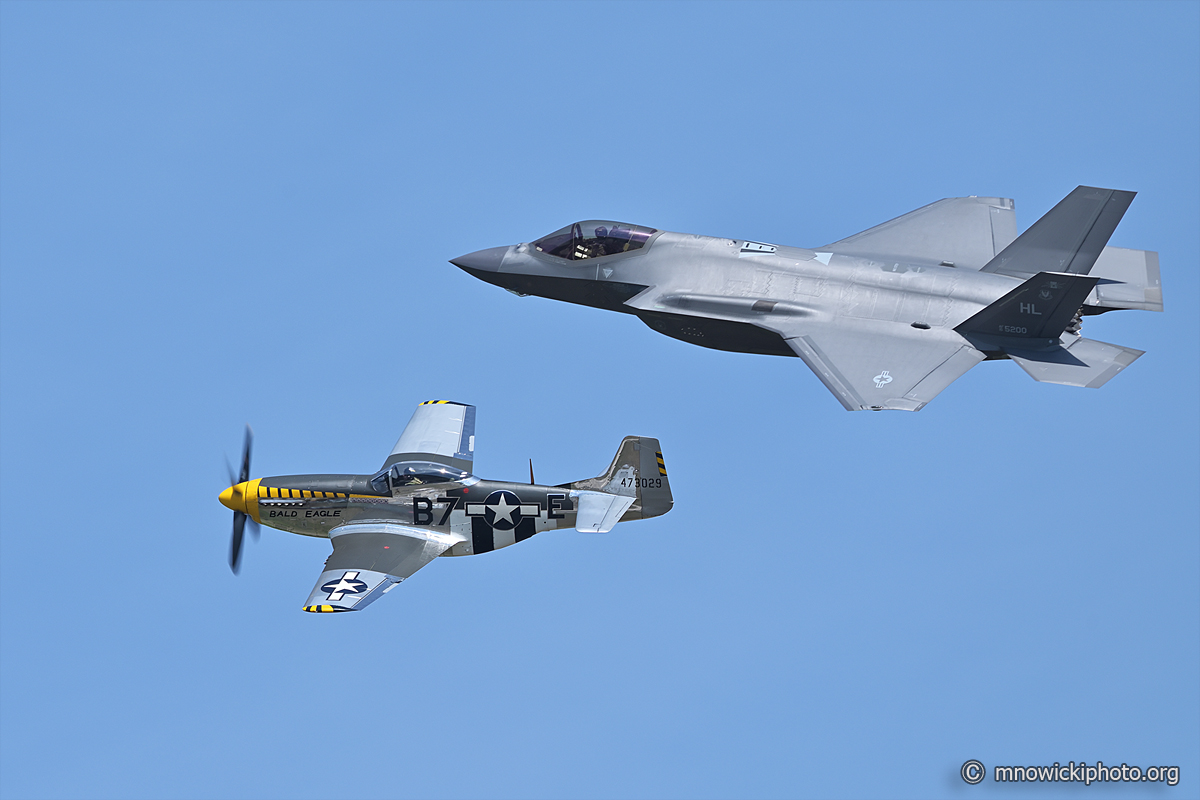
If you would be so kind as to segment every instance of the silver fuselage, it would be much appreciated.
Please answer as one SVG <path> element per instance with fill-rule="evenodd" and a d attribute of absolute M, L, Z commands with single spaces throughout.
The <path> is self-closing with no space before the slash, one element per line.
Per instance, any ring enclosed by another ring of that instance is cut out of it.
<path fill-rule="evenodd" d="M 369 476 L 349 475 L 299 475 L 264 478 L 249 482 L 243 490 L 247 498 L 245 510 L 253 519 L 267 526 L 302 535 L 329 538 L 331 529 L 354 523 L 387 522 L 425 529 L 432 533 L 453 535 L 459 541 L 443 555 L 470 555 L 509 546 L 543 531 L 576 527 L 576 509 L 569 488 L 482 480 L 474 477 L 460 481 L 394 488 L 389 495 L 367 493 Z M 503 516 L 497 519 L 496 508 L 502 509 Z"/>

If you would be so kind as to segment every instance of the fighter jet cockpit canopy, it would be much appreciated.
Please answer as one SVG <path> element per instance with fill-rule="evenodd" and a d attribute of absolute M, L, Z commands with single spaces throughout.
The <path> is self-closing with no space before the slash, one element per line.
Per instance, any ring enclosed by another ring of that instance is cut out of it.
<path fill-rule="evenodd" d="M 471 477 L 470 473 L 447 465 L 420 461 L 407 461 L 397 463 L 375 475 L 370 482 L 372 489 L 381 494 L 388 494 L 390 489 L 419 485 L 461 481 Z"/>
<path fill-rule="evenodd" d="M 573 223 L 532 243 L 539 252 L 573 261 L 634 251 L 642 248 L 653 234 L 657 233 L 656 229 L 610 221 L 590 220 Z"/>

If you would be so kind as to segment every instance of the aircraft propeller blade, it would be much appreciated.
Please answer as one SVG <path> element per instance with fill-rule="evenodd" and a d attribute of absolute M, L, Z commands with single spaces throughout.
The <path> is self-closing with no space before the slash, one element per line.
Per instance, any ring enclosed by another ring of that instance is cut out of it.
<path fill-rule="evenodd" d="M 244 529 L 247 515 L 241 512 L 234 512 L 230 552 L 230 565 L 233 572 L 237 575 L 240 560 L 243 541 Z"/>
<path fill-rule="evenodd" d="M 230 550 L 230 565 L 233 572 L 237 574 L 239 566 L 248 514 L 240 511 L 234 511 Z M 253 434 L 248 424 L 246 427 L 240 473 L 235 480 L 232 473 L 232 469 L 227 462 L 227 468 L 229 472 L 232 486 L 239 486 L 249 480 L 250 468 L 250 462 Z M 256 522 L 250 520 L 252 533 L 257 538 L 259 530 Z"/>
<path fill-rule="evenodd" d="M 252 430 L 248 424 L 245 431 L 242 466 L 238 481 L 240 483 L 249 480 L 251 450 L 253 435 Z"/>

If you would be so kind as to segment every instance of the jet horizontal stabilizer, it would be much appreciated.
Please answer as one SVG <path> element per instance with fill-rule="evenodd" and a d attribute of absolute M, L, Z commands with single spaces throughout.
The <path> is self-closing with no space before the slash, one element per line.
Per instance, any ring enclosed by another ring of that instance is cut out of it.
<path fill-rule="evenodd" d="M 1036 381 L 1088 388 L 1099 388 L 1143 354 L 1142 351 L 1075 336 L 1069 336 L 1070 341 L 1041 350 L 1024 351 L 1014 347 L 1005 347 L 1005 352 Z"/>
<path fill-rule="evenodd" d="M 1163 312 L 1163 303 L 1158 252 L 1113 247 L 1109 246 L 1104 248 L 1089 274 L 1102 279 L 1085 304 L 1105 310 L 1120 309 L 1133 309 Z"/>

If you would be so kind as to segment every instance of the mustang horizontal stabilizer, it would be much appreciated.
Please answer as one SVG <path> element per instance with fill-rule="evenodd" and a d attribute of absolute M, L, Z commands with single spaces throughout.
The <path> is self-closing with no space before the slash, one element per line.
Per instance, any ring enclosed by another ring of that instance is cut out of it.
<path fill-rule="evenodd" d="M 848 410 L 878 410 L 891 409 L 917 411 L 972 367 L 984 359 L 984 355 L 951 331 L 910 329 L 898 336 L 849 327 L 833 329 L 827 327 L 796 335 L 783 334 L 787 343 L 804 361 Z"/>
<path fill-rule="evenodd" d="M 474 406 L 443 400 L 425 401 L 419 405 L 384 464 L 384 469 L 399 461 L 429 461 L 447 464 L 462 470 L 470 471 L 472 467 L 474 446 L 476 410 Z"/>
<path fill-rule="evenodd" d="M 1017 237 L 1013 200 L 1004 198 L 984 197 L 944 198 L 943 199 L 849 237 L 817 249 L 842 254 L 869 257 L 886 261 L 924 261 L 979 270 Z"/>
<path fill-rule="evenodd" d="M 378 522 L 344 525 L 330 530 L 333 552 L 327 560 L 323 571 L 303 610 L 313 612 L 333 612 L 361 610 L 458 542 L 461 538 L 394 523 Z"/>
<path fill-rule="evenodd" d="M 1042 340 L 1056 340 L 1073 321 L 1083 302 L 1100 279 L 1090 276 L 1043 272 L 1033 277 L 958 325 L 955 329 L 964 336 L 979 335 L 1009 339 Z"/>
<path fill-rule="evenodd" d="M 1088 274 L 1135 196 L 1134 192 L 1079 186 L 982 268 L 981 272 L 999 273 L 1019 277 L 1045 271 L 1080 274 Z"/>
<path fill-rule="evenodd" d="M 1098 389 L 1145 352 L 1072 335 L 1067 335 L 1064 342 L 1041 350 L 1023 350 L 1011 345 L 1005 346 L 1005 352 L 1036 381 Z"/>
<path fill-rule="evenodd" d="M 632 487 L 628 495 L 623 495 L 583 490 L 574 490 L 569 494 L 577 503 L 576 531 L 586 533 L 607 533 L 615 526 L 633 503 L 634 499 Z"/>

